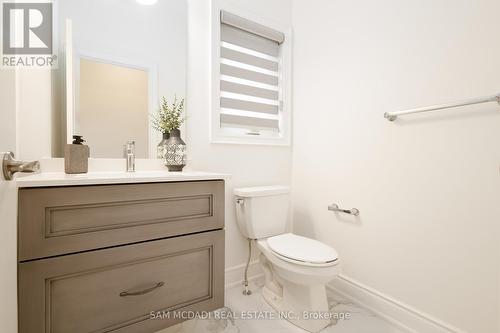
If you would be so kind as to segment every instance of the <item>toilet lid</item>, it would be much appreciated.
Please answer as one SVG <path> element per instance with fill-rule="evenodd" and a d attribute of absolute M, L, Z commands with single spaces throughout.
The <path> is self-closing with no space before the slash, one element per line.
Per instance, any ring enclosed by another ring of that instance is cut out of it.
<path fill-rule="evenodd" d="M 335 249 L 319 241 L 305 237 L 300 236 L 290 233 L 280 235 L 271 237 L 267 239 L 267 243 L 270 249 L 276 253 L 284 257 L 302 262 L 317 263 L 326 263 L 334 261 L 339 258 Z"/>

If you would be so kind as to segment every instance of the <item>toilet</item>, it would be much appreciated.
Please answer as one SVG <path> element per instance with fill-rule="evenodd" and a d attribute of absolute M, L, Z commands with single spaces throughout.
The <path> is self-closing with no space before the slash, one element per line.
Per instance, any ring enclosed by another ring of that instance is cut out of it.
<path fill-rule="evenodd" d="M 310 332 L 318 332 L 331 323 L 326 293 L 325 285 L 337 276 L 340 268 L 338 255 L 335 249 L 319 241 L 287 232 L 287 219 L 289 211 L 290 188 L 286 186 L 265 186 L 261 187 L 238 188 L 234 190 L 237 220 L 241 233 L 247 238 L 256 240 L 257 245 L 261 252 L 260 257 L 260 263 L 264 272 L 265 282 L 262 292 L 263 299 L 286 319 L 298 326 Z"/>

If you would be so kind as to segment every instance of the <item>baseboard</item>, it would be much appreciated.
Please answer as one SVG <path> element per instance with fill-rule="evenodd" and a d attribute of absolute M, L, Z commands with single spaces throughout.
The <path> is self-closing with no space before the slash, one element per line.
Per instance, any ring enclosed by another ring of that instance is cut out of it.
<path fill-rule="evenodd" d="M 412 333 L 468 333 L 440 320 L 430 315 L 392 298 L 378 291 L 344 275 L 339 275 L 338 278 L 331 282 L 327 287 L 348 299 L 371 311 L 378 316 L 404 331 Z"/>
<path fill-rule="evenodd" d="M 226 268 L 225 271 L 225 287 L 230 288 L 241 284 L 244 278 L 244 274 L 246 263 Z M 255 280 L 263 275 L 263 273 L 260 267 L 258 259 L 250 262 L 248 272 L 248 277 L 249 281 Z"/>

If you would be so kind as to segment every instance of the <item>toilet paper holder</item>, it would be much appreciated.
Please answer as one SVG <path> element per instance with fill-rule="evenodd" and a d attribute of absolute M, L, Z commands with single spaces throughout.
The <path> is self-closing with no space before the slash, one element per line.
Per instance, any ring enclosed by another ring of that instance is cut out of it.
<path fill-rule="evenodd" d="M 336 212 L 340 212 L 356 216 L 358 216 L 360 212 L 359 209 L 355 208 L 349 209 L 350 210 L 345 209 L 341 209 L 337 204 L 334 203 L 328 206 L 328 210 Z"/>

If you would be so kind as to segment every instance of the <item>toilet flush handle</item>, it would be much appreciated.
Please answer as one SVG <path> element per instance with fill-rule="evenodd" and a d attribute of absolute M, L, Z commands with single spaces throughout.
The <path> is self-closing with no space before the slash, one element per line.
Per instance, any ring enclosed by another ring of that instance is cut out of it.
<path fill-rule="evenodd" d="M 237 198 L 236 201 L 237 204 L 243 205 L 244 203 L 244 199 L 241 198 Z"/>

